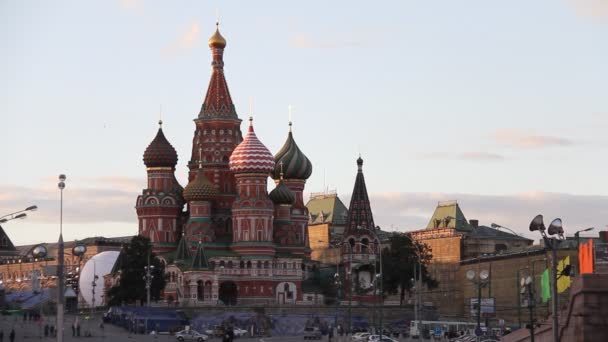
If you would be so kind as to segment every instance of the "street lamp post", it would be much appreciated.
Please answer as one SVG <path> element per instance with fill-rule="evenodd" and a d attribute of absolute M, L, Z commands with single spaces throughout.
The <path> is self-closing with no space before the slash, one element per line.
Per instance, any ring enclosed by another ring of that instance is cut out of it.
<path fill-rule="evenodd" d="M 583 232 L 587 232 L 592 230 L 596 228 L 593 227 L 588 227 L 590 228 L 583 229 L 575 232 L 575 236 L 577 244 L 577 249 L 579 248 L 580 242 L 579 237 L 580 239 L 580 233 Z"/>
<path fill-rule="evenodd" d="M 60 173 L 58 187 L 60 190 L 60 233 L 58 243 L 58 264 L 57 269 L 58 281 L 57 320 L 57 342 L 63 342 L 64 311 L 64 243 L 62 233 L 63 207 L 63 192 L 65 185 L 66 176 Z"/>
<path fill-rule="evenodd" d="M 420 247 L 412 237 L 406 234 L 404 236 L 409 239 L 414 247 L 416 247 L 417 253 L 418 269 L 418 273 L 416 289 L 415 304 L 415 319 L 418 323 L 418 332 L 422 326 L 421 313 L 419 313 L 419 307 L 421 303 L 422 297 L 421 299 L 422 285 L 422 253 Z M 421 335 L 419 332 L 418 338 L 421 339 Z M 416 269 L 414 274 L 416 277 Z"/>
<path fill-rule="evenodd" d="M 544 240 L 545 246 L 550 248 L 552 253 L 552 282 L 551 291 L 553 311 L 553 323 L 552 325 L 554 342 L 559 342 L 559 332 L 558 309 L 557 286 L 557 250 L 561 242 L 564 238 L 564 232 L 561 219 L 557 218 L 552 221 L 546 232 L 545 231 L 545 227 L 542 215 L 537 215 L 530 224 L 529 229 L 531 231 L 539 231 Z M 557 235 L 557 238 L 552 236 Z"/>
<path fill-rule="evenodd" d="M 82 259 L 86 252 L 87 248 L 85 244 L 80 243 L 76 243 L 72 250 L 72 254 L 78 258 L 78 264 L 76 270 L 77 274 L 76 275 L 79 282 L 80 276 L 80 266 Z M 77 283 L 76 290 L 77 295 L 78 293 L 78 285 Z"/>
<path fill-rule="evenodd" d="M 334 280 L 336 287 L 337 292 L 336 293 L 336 298 L 335 303 L 336 301 L 335 316 L 334 327 L 337 327 L 338 317 L 339 308 L 340 294 L 340 290 L 342 283 L 340 278 L 339 269 L 339 261 L 336 266 L 337 266 L 336 272 L 334 275 Z"/>
<path fill-rule="evenodd" d="M 36 270 L 37 266 L 37 260 L 40 258 L 45 258 L 47 254 L 47 248 L 43 245 L 38 245 L 32 250 L 32 254 L 34 258 L 34 271 L 32 272 L 38 272 L 38 270 Z M 37 280 L 39 283 L 41 300 L 40 301 L 40 319 L 42 319 L 43 309 L 43 302 L 42 298 L 44 294 L 44 293 L 43 289 L 41 285 L 42 272 L 39 272 L 40 275 Z M 39 325 L 39 332 L 41 338 L 42 336 L 42 328 L 40 323 Z"/>
<path fill-rule="evenodd" d="M 9 220 L 20 219 L 27 217 L 27 211 L 33 211 L 37 210 L 38 207 L 36 205 L 32 205 L 22 210 L 17 211 L 0 217 L 0 224 L 9 221 Z"/>
<path fill-rule="evenodd" d="M 151 246 L 149 246 L 147 256 L 147 266 L 144 266 L 145 276 L 144 274 L 143 278 L 145 282 L 146 294 L 146 304 L 149 308 L 150 306 L 151 290 L 152 280 L 154 277 L 152 274 L 154 270 L 155 266 L 150 264 L 150 260 Z"/>
<path fill-rule="evenodd" d="M 476 273 L 473 269 L 466 272 L 466 278 L 471 282 L 477 286 L 477 313 L 476 317 L 477 323 L 476 332 L 475 330 L 477 336 L 480 336 L 482 332 L 480 324 L 481 322 L 481 289 L 488 283 L 489 277 L 489 272 L 486 270 L 481 270 L 479 273 L 479 280 L 476 279 Z"/>

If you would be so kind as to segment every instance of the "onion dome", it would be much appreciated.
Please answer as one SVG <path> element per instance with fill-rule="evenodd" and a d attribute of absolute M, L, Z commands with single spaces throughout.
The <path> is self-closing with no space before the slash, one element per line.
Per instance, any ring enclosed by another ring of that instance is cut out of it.
<path fill-rule="evenodd" d="M 168 141 L 164 135 L 162 129 L 162 120 L 160 120 L 158 132 L 156 136 L 145 150 L 143 157 L 144 164 L 148 167 L 173 167 L 177 164 L 178 158 L 176 150 L 173 147 Z"/>
<path fill-rule="evenodd" d="M 183 196 L 185 200 L 189 202 L 194 201 L 208 201 L 212 200 L 216 198 L 218 194 L 218 190 L 214 186 L 207 178 L 200 167 L 194 179 L 184 188 L 183 192 Z"/>
<path fill-rule="evenodd" d="M 281 178 L 279 182 L 275 188 L 269 194 L 269 198 L 276 204 L 292 205 L 295 201 L 295 196 L 293 192 L 286 186 L 282 178 Z"/>
<path fill-rule="evenodd" d="M 219 22 L 216 22 L 216 30 L 214 34 L 209 38 L 208 43 L 209 47 L 212 48 L 225 48 L 226 44 L 226 39 L 220 34 L 219 29 Z"/>
<path fill-rule="evenodd" d="M 250 118 L 250 125 L 247 133 L 242 142 L 235 148 L 230 157 L 229 164 L 230 170 L 236 173 L 253 173 L 268 174 L 273 172 L 275 164 L 273 156 L 267 148 L 260 141 L 255 134 L 252 123 L 253 118 Z"/>
<path fill-rule="evenodd" d="M 274 158 L 276 166 L 272 173 L 272 178 L 276 180 L 280 178 L 281 170 L 279 166 L 281 163 L 285 179 L 294 179 L 305 180 L 309 178 L 312 172 L 312 165 L 310 161 L 301 151 L 294 140 L 290 121 L 289 126 L 289 132 L 287 140 L 283 146 L 275 156 Z"/>

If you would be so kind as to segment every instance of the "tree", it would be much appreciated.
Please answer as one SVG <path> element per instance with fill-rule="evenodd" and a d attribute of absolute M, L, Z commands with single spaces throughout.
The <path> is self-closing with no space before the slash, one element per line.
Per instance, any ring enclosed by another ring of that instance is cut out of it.
<path fill-rule="evenodd" d="M 415 245 L 405 233 L 394 232 L 389 239 L 391 247 L 382 249 L 383 282 L 384 292 L 391 294 L 399 294 L 400 298 L 400 303 L 402 306 L 406 292 L 410 292 L 414 284 L 412 279 L 417 279 L 418 255 L 419 248 L 421 253 L 422 273 L 422 281 L 426 284 L 429 289 L 436 288 L 439 283 L 428 272 L 428 265 L 432 259 L 432 250 L 428 245 L 416 242 Z"/>
<path fill-rule="evenodd" d="M 112 271 L 113 277 L 119 277 L 119 282 L 108 291 L 108 304 L 112 306 L 117 305 L 140 302 L 145 303 L 147 296 L 144 277 L 146 273 L 144 267 L 148 265 L 148 259 L 154 268 L 151 274 L 153 277 L 150 290 L 151 300 L 156 300 L 160 299 L 161 291 L 165 288 L 164 266 L 151 250 L 150 240 L 142 236 L 134 236 L 129 244 L 124 246 Z"/>

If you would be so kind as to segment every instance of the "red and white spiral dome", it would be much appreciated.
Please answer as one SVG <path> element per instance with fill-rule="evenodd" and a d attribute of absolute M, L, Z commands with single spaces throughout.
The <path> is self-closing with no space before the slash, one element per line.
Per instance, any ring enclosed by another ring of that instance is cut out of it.
<path fill-rule="evenodd" d="M 275 164 L 274 157 L 271 153 L 257 137 L 254 131 L 251 117 L 250 120 L 250 125 L 247 133 L 242 142 L 235 148 L 230 157 L 229 164 L 230 170 L 236 173 L 252 173 L 267 174 L 271 173 L 274 169 Z"/>

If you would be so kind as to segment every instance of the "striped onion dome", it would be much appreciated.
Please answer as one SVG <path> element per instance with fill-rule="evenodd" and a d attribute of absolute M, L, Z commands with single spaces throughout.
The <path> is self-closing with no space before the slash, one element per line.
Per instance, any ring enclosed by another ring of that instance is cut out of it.
<path fill-rule="evenodd" d="M 195 178 L 190 181 L 183 191 L 183 196 L 186 201 L 208 201 L 212 200 L 216 198 L 218 194 L 218 190 L 214 186 L 207 178 L 204 174 L 201 168 L 199 168 Z"/>
<path fill-rule="evenodd" d="M 305 180 L 309 178 L 312 172 L 312 165 L 309 159 L 301 151 L 294 140 L 291 128 L 291 122 L 287 140 L 283 146 L 275 156 L 274 158 L 275 162 L 275 167 L 271 175 L 273 179 L 278 180 L 281 174 L 281 163 L 282 165 L 282 171 L 285 179 L 294 179 Z"/>
<path fill-rule="evenodd" d="M 295 196 L 293 192 L 286 186 L 282 178 L 281 178 L 279 182 L 273 190 L 269 194 L 269 198 L 276 204 L 292 205 L 295 201 Z"/>
<path fill-rule="evenodd" d="M 164 136 L 162 128 L 162 119 L 159 123 L 159 128 L 156 136 L 155 137 L 146 149 L 143 156 L 143 160 L 146 167 L 175 167 L 178 160 L 177 152 Z"/>
<path fill-rule="evenodd" d="M 275 162 L 273 157 L 269 150 L 262 144 L 255 134 L 252 123 L 252 118 L 250 118 L 250 125 L 247 133 L 242 142 L 235 148 L 230 157 L 229 164 L 230 170 L 235 173 L 254 173 L 267 174 L 271 173 L 274 169 Z"/>

